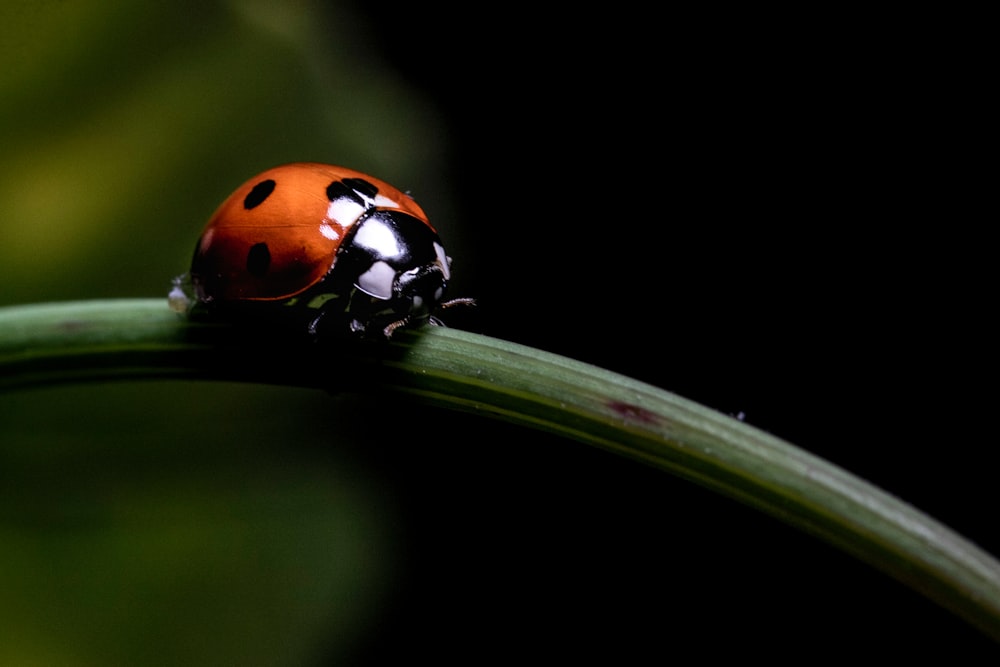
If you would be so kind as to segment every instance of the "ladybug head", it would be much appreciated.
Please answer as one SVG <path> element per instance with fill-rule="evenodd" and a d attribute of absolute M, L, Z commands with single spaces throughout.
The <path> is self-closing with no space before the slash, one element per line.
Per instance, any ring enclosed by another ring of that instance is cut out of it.
<path fill-rule="evenodd" d="M 436 232 L 424 222 L 401 211 L 389 209 L 377 209 L 356 224 L 351 234 L 340 247 L 333 271 L 337 282 L 350 281 L 359 293 L 351 301 L 352 328 L 363 331 L 376 322 L 383 326 L 401 321 L 416 322 L 428 319 L 436 306 L 441 302 L 450 277 L 449 260 Z"/>

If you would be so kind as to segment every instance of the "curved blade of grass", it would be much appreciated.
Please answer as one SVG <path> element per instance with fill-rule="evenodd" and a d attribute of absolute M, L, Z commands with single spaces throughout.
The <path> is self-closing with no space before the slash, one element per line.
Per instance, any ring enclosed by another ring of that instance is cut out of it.
<path fill-rule="evenodd" d="M 123 300 L 50 304 L 0 308 L 0 390 L 10 390 L 31 385 L 124 378 L 195 378 L 236 380 L 326 388 L 327 374 L 315 372 L 328 354 L 341 370 L 347 357 L 353 362 L 343 379 L 351 386 L 402 392 L 440 406 L 482 414 L 549 431 L 653 465 L 747 503 L 826 540 L 888 573 L 960 616 L 994 639 L 1000 639 L 1000 562 L 936 520 L 845 471 L 753 427 L 665 391 L 606 370 L 516 344 L 456 330 L 434 327 L 399 334 L 391 343 L 363 345 L 349 351 L 287 341 L 270 332 L 194 324 L 168 310 L 163 300 Z"/>

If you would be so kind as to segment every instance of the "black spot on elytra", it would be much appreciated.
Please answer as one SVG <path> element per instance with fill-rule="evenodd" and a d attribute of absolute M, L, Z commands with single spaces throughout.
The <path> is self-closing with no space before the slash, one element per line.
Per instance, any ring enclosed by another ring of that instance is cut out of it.
<path fill-rule="evenodd" d="M 378 188 L 373 184 L 361 178 L 346 178 L 341 180 L 333 181 L 327 188 L 326 193 L 329 200 L 334 201 L 341 198 L 348 197 L 353 199 L 359 203 L 364 205 L 364 198 L 373 198 L 378 192 Z"/>
<path fill-rule="evenodd" d="M 256 278 L 262 278 L 268 270 L 271 259 L 270 253 L 266 243 L 261 242 L 252 246 L 248 252 L 246 265 L 249 273 Z"/>
<path fill-rule="evenodd" d="M 275 188 L 276 182 L 272 179 L 267 179 L 255 185 L 248 195 L 244 198 L 244 208 L 248 210 L 253 209 L 265 201 Z"/>

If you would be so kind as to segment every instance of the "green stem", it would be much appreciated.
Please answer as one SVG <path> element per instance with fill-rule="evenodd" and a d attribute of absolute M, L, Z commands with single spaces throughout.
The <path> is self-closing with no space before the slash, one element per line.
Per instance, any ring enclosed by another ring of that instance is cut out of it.
<path fill-rule="evenodd" d="M 599 368 L 523 346 L 457 330 L 434 327 L 398 334 L 391 343 L 364 345 L 348 351 L 341 345 L 296 344 L 267 331 L 255 332 L 231 326 L 194 324 L 168 310 L 163 300 L 121 300 L 0 308 L 0 389 L 9 390 L 32 385 L 123 378 L 192 378 L 237 380 L 336 389 L 338 383 L 401 392 L 440 406 L 486 415 L 546 430 L 653 465 L 749 504 L 824 539 L 890 574 L 962 617 L 994 639 L 1000 639 L 1000 563 L 964 538 L 921 512 L 835 466 L 741 422 L 660 389 Z M 336 377 L 318 369 L 337 369 Z"/>

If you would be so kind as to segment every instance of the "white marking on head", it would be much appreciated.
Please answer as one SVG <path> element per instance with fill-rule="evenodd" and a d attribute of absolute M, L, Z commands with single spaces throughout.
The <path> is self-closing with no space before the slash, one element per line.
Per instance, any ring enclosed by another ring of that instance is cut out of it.
<path fill-rule="evenodd" d="M 391 208 L 399 208 L 399 204 L 395 201 L 380 194 L 377 194 L 374 198 L 370 200 L 376 207 Z"/>
<path fill-rule="evenodd" d="M 442 269 L 442 272 L 445 280 L 450 280 L 450 263 L 449 258 L 445 255 L 445 250 L 441 244 L 435 242 L 434 246 L 438 261 Z"/>
<path fill-rule="evenodd" d="M 388 299 L 392 297 L 392 288 L 396 273 L 394 269 L 386 263 L 381 261 L 377 261 L 365 272 L 359 276 L 356 285 L 360 290 L 371 296 L 381 299 Z"/>
<path fill-rule="evenodd" d="M 402 254 L 394 231 L 376 219 L 370 219 L 367 224 L 360 226 L 355 235 L 353 243 L 368 249 L 379 255 L 386 257 L 395 257 Z"/>
<path fill-rule="evenodd" d="M 340 197 L 330 202 L 327 212 L 327 219 L 334 222 L 344 228 L 349 227 L 355 223 L 365 211 L 365 207 L 348 197 Z"/>

